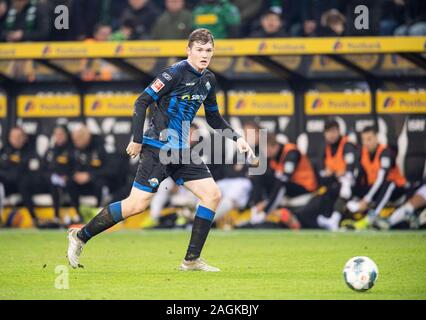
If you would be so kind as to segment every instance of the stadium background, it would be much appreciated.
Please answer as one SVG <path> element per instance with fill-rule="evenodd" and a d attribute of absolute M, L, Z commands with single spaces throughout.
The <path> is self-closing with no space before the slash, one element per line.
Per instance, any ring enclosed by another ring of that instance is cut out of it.
<path fill-rule="evenodd" d="M 216 75 L 220 88 L 218 95 L 222 113 L 236 129 L 240 129 L 245 121 L 254 120 L 263 127 L 280 134 L 280 138 L 296 142 L 317 166 L 325 118 L 336 117 L 345 133 L 355 136 L 366 126 L 374 124 L 378 126 L 382 142 L 398 146 L 398 164 L 411 183 L 419 184 L 425 174 L 426 144 L 426 61 L 424 56 L 426 49 L 426 37 L 346 37 L 342 38 L 309 38 L 217 40 L 215 57 L 210 68 Z M 104 138 L 106 150 L 112 158 L 123 159 L 125 147 L 130 139 L 133 104 L 138 95 L 160 70 L 185 56 L 186 41 L 130 41 L 97 43 L 74 42 L 0 43 L 0 138 L 2 145 L 6 142 L 8 129 L 19 124 L 29 134 L 38 155 L 42 158 L 49 145 L 53 128 L 58 124 L 66 124 L 71 128 L 81 122 L 86 123 L 92 132 Z M 81 73 L 81 63 L 90 64 L 93 76 L 85 78 Z M 195 122 L 203 127 L 207 126 L 201 112 Z M 31 226 L 25 213 L 18 226 Z M 137 223 L 128 222 L 129 226 L 139 226 L 140 219 Z M 44 207 L 46 203 L 41 201 L 38 206 Z M 37 171 L 37 158 L 33 169 Z M 48 217 L 52 211 L 45 211 Z"/>

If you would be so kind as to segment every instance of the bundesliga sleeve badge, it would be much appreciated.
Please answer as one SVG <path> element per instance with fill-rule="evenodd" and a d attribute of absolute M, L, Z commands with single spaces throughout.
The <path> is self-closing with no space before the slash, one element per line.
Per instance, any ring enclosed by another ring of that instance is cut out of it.
<path fill-rule="evenodd" d="M 165 85 L 160 79 L 156 79 L 152 85 L 151 84 L 151 88 L 152 88 L 154 92 L 158 93 Z"/>

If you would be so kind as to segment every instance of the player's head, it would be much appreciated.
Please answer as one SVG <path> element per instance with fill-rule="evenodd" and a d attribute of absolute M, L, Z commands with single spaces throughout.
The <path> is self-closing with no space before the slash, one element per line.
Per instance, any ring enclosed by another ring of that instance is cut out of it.
<path fill-rule="evenodd" d="M 188 60 L 192 66 L 196 68 L 200 72 L 207 68 L 210 63 L 211 59 L 213 55 L 214 47 L 214 38 L 210 31 L 206 29 L 201 28 L 193 31 L 190 35 L 188 41 L 187 53 L 188 55 Z"/>
<path fill-rule="evenodd" d="M 55 145 L 59 146 L 63 146 L 67 144 L 69 140 L 69 133 L 66 127 L 64 126 L 56 126 L 53 132 L 53 138 L 55 142 Z"/>
<path fill-rule="evenodd" d="M 376 150 L 379 143 L 378 139 L 377 130 L 372 126 L 368 126 L 362 130 L 361 135 L 362 145 L 367 148 L 368 152 L 373 152 Z"/>
<path fill-rule="evenodd" d="M 89 130 L 86 126 L 82 125 L 77 127 L 73 130 L 71 135 L 74 146 L 79 149 L 83 149 L 86 148 L 89 144 L 91 140 L 91 134 Z"/>
<path fill-rule="evenodd" d="M 324 130 L 324 137 L 327 144 L 333 144 L 337 142 L 340 137 L 340 130 L 339 125 L 337 121 L 333 119 L 326 122 Z"/>
<path fill-rule="evenodd" d="M 25 144 L 27 140 L 27 136 L 23 129 L 19 127 L 14 127 L 9 131 L 8 141 L 11 146 L 16 149 L 21 149 Z"/>

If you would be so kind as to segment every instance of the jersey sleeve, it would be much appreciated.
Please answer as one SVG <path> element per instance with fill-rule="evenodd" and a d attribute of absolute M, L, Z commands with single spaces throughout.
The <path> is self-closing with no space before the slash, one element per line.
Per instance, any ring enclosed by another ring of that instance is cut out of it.
<path fill-rule="evenodd" d="M 148 94 L 154 101 L 158 101 L 161 97 L 170 92 L 176 84 L 178 80 L 178 74 L 173 67 L 169 67 L 155 77 L 155 78 L 150 84 L 150 85 L 145 88 L 144 92 Z"/>
<path fill-rule="evenodd" d="M 150 85 L 146 87 L 142 94 L 136 99 L 134 106 L 134 111 L 133 115 L 132 124 L 133 142 L 142 143 L 143 138 L 144 124 L 146 116 L 146 112 L 148 107 L 151 103 L 156 102 L 163 96 L 171 91 L 178 81 L 178 74 L 174 68 L 172 67 L 166 69 L 161 73 L 152 81 Z"/>

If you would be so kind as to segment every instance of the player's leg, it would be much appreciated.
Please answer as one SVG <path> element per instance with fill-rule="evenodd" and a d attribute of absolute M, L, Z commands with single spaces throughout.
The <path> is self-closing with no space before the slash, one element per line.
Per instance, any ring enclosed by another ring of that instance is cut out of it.
<path fill-rule="evenodd" d="M 69 239 L 68 258 L 73 268 L 77 267 L 82 247 L 88 241 L 95 236 L 113 226 L 119 222 L 129 217 L 140 213 L 147 208 L 154 194 L 157 190 L 159 185 L 164 178 L 164 167 L 158 160 L 158 150 L 147 147 L 143 149 L 135 180 L 129 196 L 124 200 L 112 203 L 105 207 L 86 225 L 80 229 L 70 229 L 69 234 Z"/>
<path fill-rule="evenodd" d="M 69 230 L 69 236 L 68 259 L 72 267 L 75 268 L 79 266 L 79 258 L 83 247 L 90 239 L 108 229 L 123 220 L 129 217 L 143 212 L 148 206 L 152 198 L 153 193 L 141 190 L 133 186 L 129 197 L 121 201 L 110 204 L 102 209 L 93 219 L 82 228 L 80 229 L 73 228 Z"/>
<path fill-rule="evenodd" d="M 200 202 L 195 215 L 190 241 L 184 261 L 179 270 L 185 271 L 189 270 L 212 271 L 221 271 L 217 268 L 209 266 L 199 258 L 214 219 L 216 209 L 221 199 L 221 193 L 219 188 L 212 177 L 184 182 L 184 186 L 199 198 Z"/>
<path fill-rule="evenodd" d="M 418 220 L 415 214 L 415 210 L 426 206 L 426 184 L 417 190 L 415 194 L 404 204 L 393 212 L 389 218 L 389 222 L 391 226 L 393 226 L 403 221 L 408 220 L 410 223 L 410 227 L 413 228 L 418 227 Z"/>

